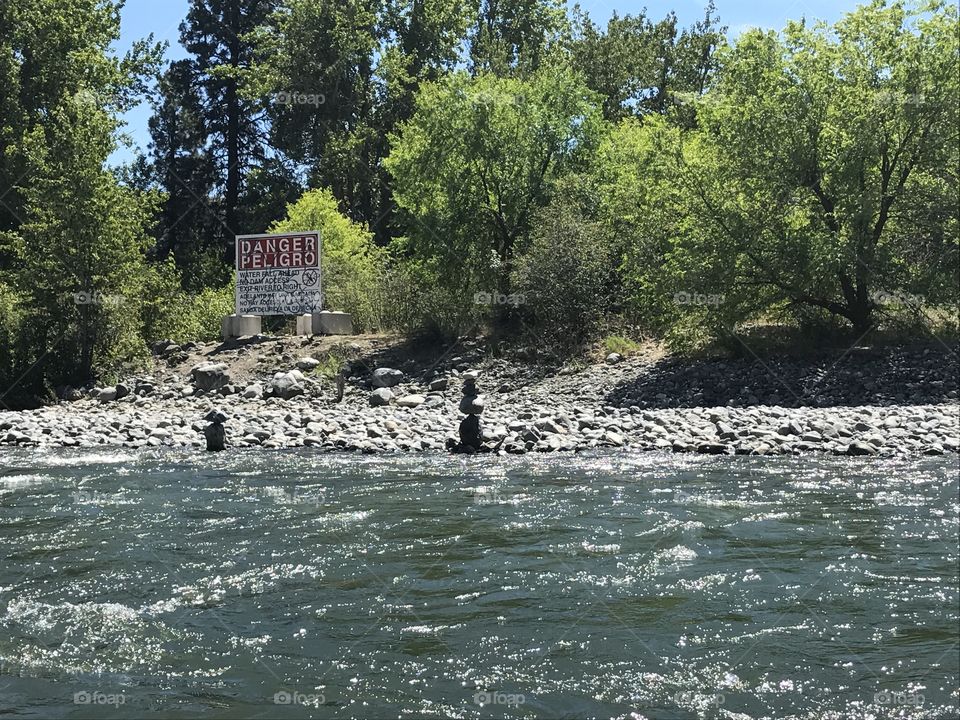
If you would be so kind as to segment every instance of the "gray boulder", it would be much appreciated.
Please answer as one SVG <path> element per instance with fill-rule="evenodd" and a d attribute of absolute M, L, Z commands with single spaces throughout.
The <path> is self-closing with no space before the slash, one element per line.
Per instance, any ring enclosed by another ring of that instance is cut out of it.
<path fill-rule="evenodd" d="M 271 395 L 284 399 L 288 399 L 304 393 L 304 387 L 301 381 L 303 376 L 297 371 L 291 371 L 289 372 L 279 372 L 274 375 L 270 382 L 268 390 Z"/>
<path fill-rule="evenodd" d="M 410 394 L 398 399 L 396 404 L 400 407 L 414 408 L 424 403 L 425 399 L 423 395 L 415 394 Z"/>
<path fill-rule="evenodd" d="M 225 363 L 219 363 L 205 362 L 194 367 L 191 371 L 191 377 L 196 388 L 205 391 L 212 391 L 231 383 L 232 379 L 228 367 Z"/>
<path fill-rule="evenodd" d="M 246 387 L 242 394 L 242 397 L 248 399 L 256 399 L 262 397 L 263 393 L 263 386 L 258 383 L 254 383 Z"/>
<path fill-rule="evenodd" d="M 379 388 L 371 393 L 369 400 L 369 404 L 375 407 L 388 405 L 395 395 L 387 388 Z"/>
<path fill-rule="evenodd" d="M 402 381 L 404 376 L 400 370 L 389 368 L 377 368 L 372 372 L 371 381 L 374 388 L 387 388 L 394 387 Z"/>

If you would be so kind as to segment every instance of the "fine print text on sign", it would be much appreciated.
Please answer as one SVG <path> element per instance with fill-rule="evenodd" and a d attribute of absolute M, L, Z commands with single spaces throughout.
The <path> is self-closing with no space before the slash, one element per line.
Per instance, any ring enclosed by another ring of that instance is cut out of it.
<path fill-rule="evenodd" d="M 319 311 L 323 307 L 320 270 L 321 239 L 318 231 L 303 232 L 279 234 L 241 235 L 236 237 L 236 262 L 237 272 L 236 295 L 236 314 L 261 315 L 295 315 Z"/>

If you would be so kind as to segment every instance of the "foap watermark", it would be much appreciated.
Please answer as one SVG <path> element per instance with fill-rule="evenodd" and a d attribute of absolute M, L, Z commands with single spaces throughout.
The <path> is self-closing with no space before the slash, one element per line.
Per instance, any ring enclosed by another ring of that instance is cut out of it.
<path fill-rule="evenodd" d="M 318 707 L 326 702 L 325 697 L 323 693 L 304 693 L 293 691 L 282 690 L 275 693 L 273 697 L 274 704 L 279 705 L 298 705 L 312 707 Z"/>
<path fill-rule="evenodd" d="M 893 691 L 884 690 L 874 694 L 874 702 L 879 705 L 900 706 L 907 706 L 918 707 L 923 705 L 925 699 L 923 694 L 918 693 L 911 691 Z"/>
<path fill-rule="evenodd" d="M 74 503 L 81 504 L 101 504 L 115 501 L 122 496 L 119 494 L 113 494 L 103 493 L 96 491 L 78 489 L 71 493 L 71 497 Z"/>
<path fill-rule="evenodd" d="M 125 695 L 122 693 L 106 693 L 99 691 L 80 691 L 73 694 L 73 702 L 77 705 L 110 705 L 117 706 L 125 704 Z"/>
<path fill-rule="evenodd" d="M 526 97 L 522 95 L 513 93 L 503 92 L 498 93 L 494 92 L 481 92 L 472 96 L 471 101 L 475 107 L 491 107 L 497 105 L 509 105 L 520 106 L 526 104 Z"/>
<path fill-rule="evenodd" d="M 499 691 L 479 691 L 473 694 L 473 702 L 479 706 L 494 705 L 504 705 L 510 707 L 517 707 L 525 703 L 525 695 L 518 693 L 507 693 Z"/>
<path fill-rule="evenodd" d="M 513 504 L 519 496 L 514 494 L 501 494 L 497 489 L 483 489 L 475 492 L 473 498 L 474 505 L 490 505 Z"/>
<path fill-rule="evenodd" d="M 674 303 L 678 305 L 708 305 L 717 306 L 723 303 L 725 296 L 722 294 L 710 294 L 682 291 L 674 294 L 673 299 Z"/>
<path fill-rule="evenodd" d="M 268 497 L 282 504 L 323 506 L 327 504 L 327 488 L 289 488 L 267 487 L 261 489 L 261 492 Z"/>
<path fill-rule="evenodd" d="M 511 305 L 515 307 L 526 302 L 524 294 L 518 293 L 504 294 L 506 293 L 481 291 L 474 294 L 474 303 L 485 305 Z"/>
<path fill-rule="evenodd" d="M 86 290 L 73 293 L 68 293 L 64 296 L 66 300 L 76 305 L 118 306 L 123 304 L 126 300 L 125 296 L 119 294 L 111 295 L 92 290 Z"/>
<path fill-rule="evenodd" d="M 907 93 L 895 91 L 881 91 L 875 96 L 876 104 L 884 106 L 919 105 L 926 104 L 925 94 L 921 93 Z"/>
<path fill-rule="evenodd" d="M 325 103 L 325 95 L 321 93 L 309 93 L 290 90 L 273 93 L 271 97 L 274 102 L 281 105 L 307 105 L 317 107 Z"/>
<path fill-rule="evenodd" d="M 926 300 L 925 296 L 898 291 L 877 290 L 870 293 L 870 299 L 877 305 L 918 307 L 924 305 Z"/>

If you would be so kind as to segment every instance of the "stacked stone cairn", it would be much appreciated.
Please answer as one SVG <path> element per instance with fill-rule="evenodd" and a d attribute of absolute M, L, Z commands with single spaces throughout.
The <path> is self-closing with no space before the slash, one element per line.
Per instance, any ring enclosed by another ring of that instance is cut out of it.
<path fill-rule="evenodd" d="M 458 409 L 467 416 L 459 424 L 459 434 L 460 442 L 451 448 L 452 452 L 475 453 L 486 449 L 482 441 L 482 430 L 479 416 L 483 411 L 485 402 L 477 387 L 477 379 L 478 373 L 470 371 L 464 374 L 463 396 Z"/>

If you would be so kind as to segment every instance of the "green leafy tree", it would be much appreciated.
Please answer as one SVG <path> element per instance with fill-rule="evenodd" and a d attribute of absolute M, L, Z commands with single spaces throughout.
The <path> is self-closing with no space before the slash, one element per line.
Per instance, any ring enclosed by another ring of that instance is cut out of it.
<path fill-rule="evenodd" d="M 364 227 L 352 221 L 339 212 L 336 200 L 328 189 L 307 191 L 294 203 L 288 205 L 286 217 L 272 226 L 271 232 L 289 232 L 317 230 L 321 233 L 321 265 L 324 306 L 329 309 L 351 312 L 357 330 L 379 329 L 381 323 L 381 314 L 378 302 L 382 276 L 385 269 L 386 252 L 374 244 L 372 234 Z"/>
<path fill-rule="evenodd" d="M 640 139 L 624 148 L 656 144 L 658 166 L 612 162 L 612 197 L 629 197 L 622 187 L 636 187 L 634 216 L 645 218 L 669 208 L 669 218 L 660 228 L 643 219 L 634 233 L 638 259 L 632 270 L 641 301 L 653 308 L 676 292 L 716 299 L 707 305 L 691 301 L 676 310 L 685 316 L 708 315 L 725 326 L 775 308 L 811 309 L 846 319 L 861 334 L 874 322 L 879 292 L 908 291 L 934 302 L 956 298 L 957 262 L 957 163 L 958 93 L 956 9 L 937 3 L 917 7 L 876 1 L 848 15 L 832 27 L 792 22 L 780 37 L 773 32 L 749 31 L 723 57 L 718 80 L 697 106 L 701 130 L 686 136 L 630 126 L 621 132 Z"/>
<path fill-rule="evenodd" d="M 119 36 L 119 4 L 105 0 L 27 0 L 0 5 L 0 173 L 4 186 L 0 222 L 3 256 L 0 266 L 0 282 L 14 312 L 2 318 L 5 336 L 16 339 L 4 393 L 38 396 L 44 392 L 44 382 L 87 382 L 98 372 L 134 358 L 142 349 L 137 283 L 144 273 L 145 224 L 152 209 L 152 198 L 121 185 L 104 164 L 116 145 L 120 114 L 131 106 L 159 62 L 161 48 L 146 41 L 137 42 L 125 56 L 117 57 L 110 48 Z"/>
<path fill-rule="evenodd" d="M 511 76 L 523 77 L 536 71 L 548 63 L 548 58 L 554 57 L 568 31 L 568 22 L 564 0 L 480 0 L 469 39 L 469 52 L 472 72 L 476 74 L 491 73 L 502 77 Z"/>
<path fill-rule="evenodd" d="M 396 201 L 407 214 L 407 251 L 420 260 L 437 262 L 444 270 L 444 281 L 453 286 L 506 290 L 511 262 L 521 249 L 535 211 L 548 201 L 553 180 L 584 161 L 596 143 L 602 129 L 597 99 L 573 74 L 561 68 L 551 68 L 524 80 L 483 75 L 473 78 L 462 71 L 422 87 L 415 115 L 401 127 L 386 165 L 393 178 Z"/>
<path fill-rule="evenodd" d="M 103 165 L 113 148 L 112 125 L 105 114 L 83 103 L 61 105 L 54 110 L 50 127 L 34 129 L 24 140 L 30 181 L 21 188 L 25 198 L 25 221 L 17 231 L 16 243 L 20 286 L 25 293 L 30 343 L 40 358 L 51 352 L 46 374 L 63 382 L 84 383 L 94 377 L 94 370 L 107 371 L 133 359 L 144 349 L 140 334 L 140 293 L 146 270 L 144 255 L 149 241 L 146 229 L 152 209 L 149 198 L 120 184 Z"/>
<path fill-rule="evenodd" d="M 691 102 L 704 93 L 716 68 L 716 49 L 725 44 L 725 28 L 720 25 L 712 0 L 706 7 L 703 18 L 687 28 L 679 29 L 676 14 L 671 13 L 656 23 L 644 14 L 618 16 L 615 12 L 603 30 L 577 7 L 574 12 L 575 35 L 571 48 L 575 66 L 582 69 L 588 86 L 604 96 L 604 116 L 612 122 L 633 115 L 645 115 L 650 113 L 671 114 L 687 127 L 694 123 Z"/>
<path fill-rule="evenodd" d="M 620 251 L 611 227 L 597 217 L 598 196 L 591 178 L 573 173 L 562 180 L 551 202 L 535 214 L 529 248 L 517 262 L 513 275 L 513 292 L 509 298 L 516 306 L 528 333 L 544 351 L 558 355 L 578 350 L 598 334 L 621 295 L 619 273 Z"/>

